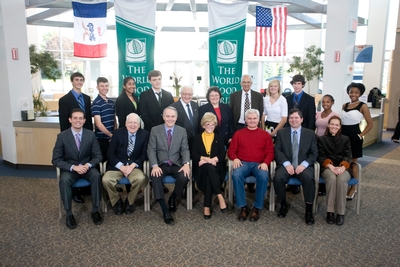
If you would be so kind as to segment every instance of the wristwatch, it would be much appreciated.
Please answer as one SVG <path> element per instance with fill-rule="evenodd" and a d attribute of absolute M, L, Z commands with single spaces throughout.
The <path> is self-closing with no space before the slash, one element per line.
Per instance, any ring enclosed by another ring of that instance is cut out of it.
<path fill-rule="evenodd" d="M 183 163 L 189 165 L 191 164 L 188 162 Z"/>

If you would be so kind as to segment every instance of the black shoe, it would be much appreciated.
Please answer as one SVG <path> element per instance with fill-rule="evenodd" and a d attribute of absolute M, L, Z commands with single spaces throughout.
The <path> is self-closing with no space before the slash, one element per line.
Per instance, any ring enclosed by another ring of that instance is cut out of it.
<path fill-rule="evenodd" d="M 169 211 L 171 212 L 175 212 L 177 210 L 176 206 L 175 199 L 171 198 L 170 197 L 168 201 Z"/>
<path fill-rule="evenodd" d="M 321 183 L 319 183 L 319 189 L 318 196 L 325 196 L 326 194 L 326 189 L 325 184 Z"/>
<path fill-rule="evenodd" d="M 211 219 L 211 211 L 209 215 L 204 214 L 204 219 Z"/>
<path fill-rule="evenodd" d="M 122 199 L 119 199 L 116 204 L 112 207 L 113 210 L 116 215 L 122 215 L 123 211 Z"/>
<path fill-rule="evenodd" d="M 101 217 L 99 212 L 92 212 L 91 215 L 92 220 L 93 218 L 93 222 L 95 225 L 99 225 L 102 224 L 103 220 Z"/>
<path fill-rule="evenodd" d="M 293 194 L 297 194 L 300 193 L 300 186 L 293 186 L 292 191 Z"/>
<path fill-rule="evenodd" d="M 336 218 L 336 224 L 340 226 L 343 225 L 344 221 L 344 215 L 337 215 Z"/>
<path fill-rule="evenodd" d="M 253 183 L 248 183 L 247 186 L 248 192 L 251 193 L 255 193 L 256 192 L 255 188 L 255 184 Z"/>
<path fill-rule="evenodd" d="M 169 190 L 163 183 L 163 189 L 165 194 L 169 192 Z"/>
<path fill-rule="evenodd" d="M 222 209 L 220 207 L 220 211 L 223 213 L 226 213 L 228 210 L 228 208 L 226 207 Z"/>
<path fill-rule="evenodd" d="M 81 195 L 77 195 L 73 196 L 73 198 L 74 202 L 79 203 L 84 203 L 84 200 Z"/>
<path fill-rule="evenodd" d="M 67 215 L 66 218 L 66 224 L 67 228 L 71 229 L 75 229 L 77 226 L 76 222 L 73 215 Z"/>
<path fill-rule="evenodd" d="M 327 216 L 326 220 L 328 224 L 333 224 L 335 221 L 334 213 L 330 212 L 327 212 Z"/>
<path fill-rule="evenodd" d="M 167 224 L 174 224 L 174 221 L 170 213 L 169 212 L 165 212 L 163 215 L 164 222 Z"/>
<path fill-rule="evenodd" d="M 128 199 L 126 199 L 125 202 L 125 213 L 128 214 L 132 214 L 134 210 L 133 205 L 130 205 Z"/>
<path fill-rule="evenodd" d="M 305 220 L 306 224 L 311 225 L 315 223 L 313 222 L 315 222 L 313 217 L 312 212 L 306 212 L 305 215 Z"/>
<path fill-rule="evenodd" d="M 288 209 L 286 205 L 281 205 L 281 206 L 278 212 L 278 217 L 282 218 L 286 217 L 287 213 L 288 213 Z"/>

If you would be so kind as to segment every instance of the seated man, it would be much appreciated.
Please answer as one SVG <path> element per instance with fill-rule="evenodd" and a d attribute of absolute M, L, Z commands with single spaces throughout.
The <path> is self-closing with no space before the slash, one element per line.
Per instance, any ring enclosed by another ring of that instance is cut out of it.
<path fill-rule="evenodd" d="M 228 155 L 229 159 L 233 160 L 233 172 L 232 176 L 233 184 L 236 196 L 236 206 L 241 209 L 238 219 L 243 222 L 248 218 L 249 211 L 246 204 L 246 199 L 244 185 L 244 179 L 252 175 L 256 178 L 256 195 L 250 217 L 250 221 L 258 221 L 259 217 L 259 212 L 263 207 L 265 194 L 267 189 L 269 177 L 268 176 L 268 166 L 274 158 L 274 151 L 272 139 L 269 133 L 259 128 L 258 125 L 260 118 L 258 109 L 250 109 L 245 112 L 245 120 L 247 127 L 236 131 L 233 137 L 228 150 Z"/>
<path fill-rule="evenodd" d="M 129 214 L 133 213 L 133 204 L 139 191 L 147 185 L 148 179 L 143 172 L 143 162 L 148 159 L 146 151 L 149 137 L 149 133 L 145 130 L 140 129 L 140 117 L 135 113 L 130 113 L 126 118 L 126 127 L 115 130 L 111 139 L 107 155 L 108 159 L 107 166 L 107 171 L 103 177 L 103 186 L 107 191 L 115 214 L 121 215 L 123 211 L 123 204 L 116 187 L 118 181 L 124 177 L 128 178 L 131 184 L 129 193 L 125 201 L 125 213 Z"/>
<path fill-rule="evenodd" d="M 103 221 L 98 210 L 100 202 L 101 188 L 101 176 L 96 167 L 102 160 L 102 154 L 94 132 L 83 127 L 85 120 L 85 114 L 81 109 L 77 108 L 72 110 L 69 120 L 71 127 L 58 134 L 54 149 L 53 148 L 52 164 L 61 170 L 59 186 L 61 196 L 66 212 L 66 225 L 69 229 L 73 229 L 77 227 L 76 222 L 71 210 L 72 195 L 72 191 L 71 187 L 78 179 L 83 178 L 91 182 L 92 209 L 91 214 L 94 224 L 100 225 Z"/>
<path fill-rule="evenodd" d="M 303 117 L 302 112 L 298 109 L 294 108 L 289 111 L 289 122 L 290 126 L 279 130 L 275 142 L 275 149 L 276 171 L 273 183 L 277 198 L 281 205 L 280 209 L 278 213 L 278 217 L 285 217 L 288 211 L 286 200 L 286 184 L 292 176 L 299 179 L 302 184 L 304 197 L 306 204 L 305 220 L 307 224 L 314 224 L 314 220 L 312 210 L 315 194 L 314 163 L 317 159 L 318 155 L 318 151 L 315 132 L 312 130 L 302 127 Z"/>
<path fill-rule="evenodd" d="M 171 225 L 174 221 L 170 213 L 176 211 L 176 207 L 175 198 L 182 198 L 182 193 L 190 178 L 190 155 L 187 138 L 187 134 L 185 129 L 175 124 L 178 116 L 177 110 L 170 106 L 164 109 L 163 114 L 164 124 L 152 127 L 147 152 L 151 169 L 151 180 L 155 198 L 160 204 L 163 214 L 164 222 Z M 162 180 L 166 175 L 170 175 L 176 179 L 175 188 L 168 201 L 169 208 L 167 207 L 164 198 L 164 194 Z"/>

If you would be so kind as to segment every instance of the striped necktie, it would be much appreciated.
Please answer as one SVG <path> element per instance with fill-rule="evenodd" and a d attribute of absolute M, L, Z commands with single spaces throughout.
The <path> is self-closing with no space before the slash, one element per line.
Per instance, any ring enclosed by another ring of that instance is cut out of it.
<path fill-rule="evenodd" d="M 80 109 L 84 112 L 85 112 L 84 103 L 83 99 L 82 94 L 78 96 L 78 102 Z"/>
<path fill-rule="evenodd" d="M 81 140 L 80 139 L 80 135 L 81 134 L 77 133 L 75 135 L 75 140 L 78 151 L 80 151 Z"/>
<path fill-rule="evenodd" d="M 299 103 L 299 99 L 298 95 L 295 94 L 294 97 L 293 107 L 296 108 L 297 108 Z"/>

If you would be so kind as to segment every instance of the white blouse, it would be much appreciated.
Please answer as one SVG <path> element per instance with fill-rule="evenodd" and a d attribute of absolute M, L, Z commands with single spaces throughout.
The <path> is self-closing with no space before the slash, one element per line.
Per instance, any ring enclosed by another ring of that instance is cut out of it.
<path fill-rule="evenodd" d="M 271 104 L 270 100 L 270 96 L 267 95 L 264 99 L 264 112 L 263 112 L 266 116 L 266 120 L 270 121 L 271 122 L 279 123 L 281 121 L 282 117 L 287 117 L 288 115 L 288 106 L 286 98 L 281 95 L 279 97 L 275 103 Z"/>

